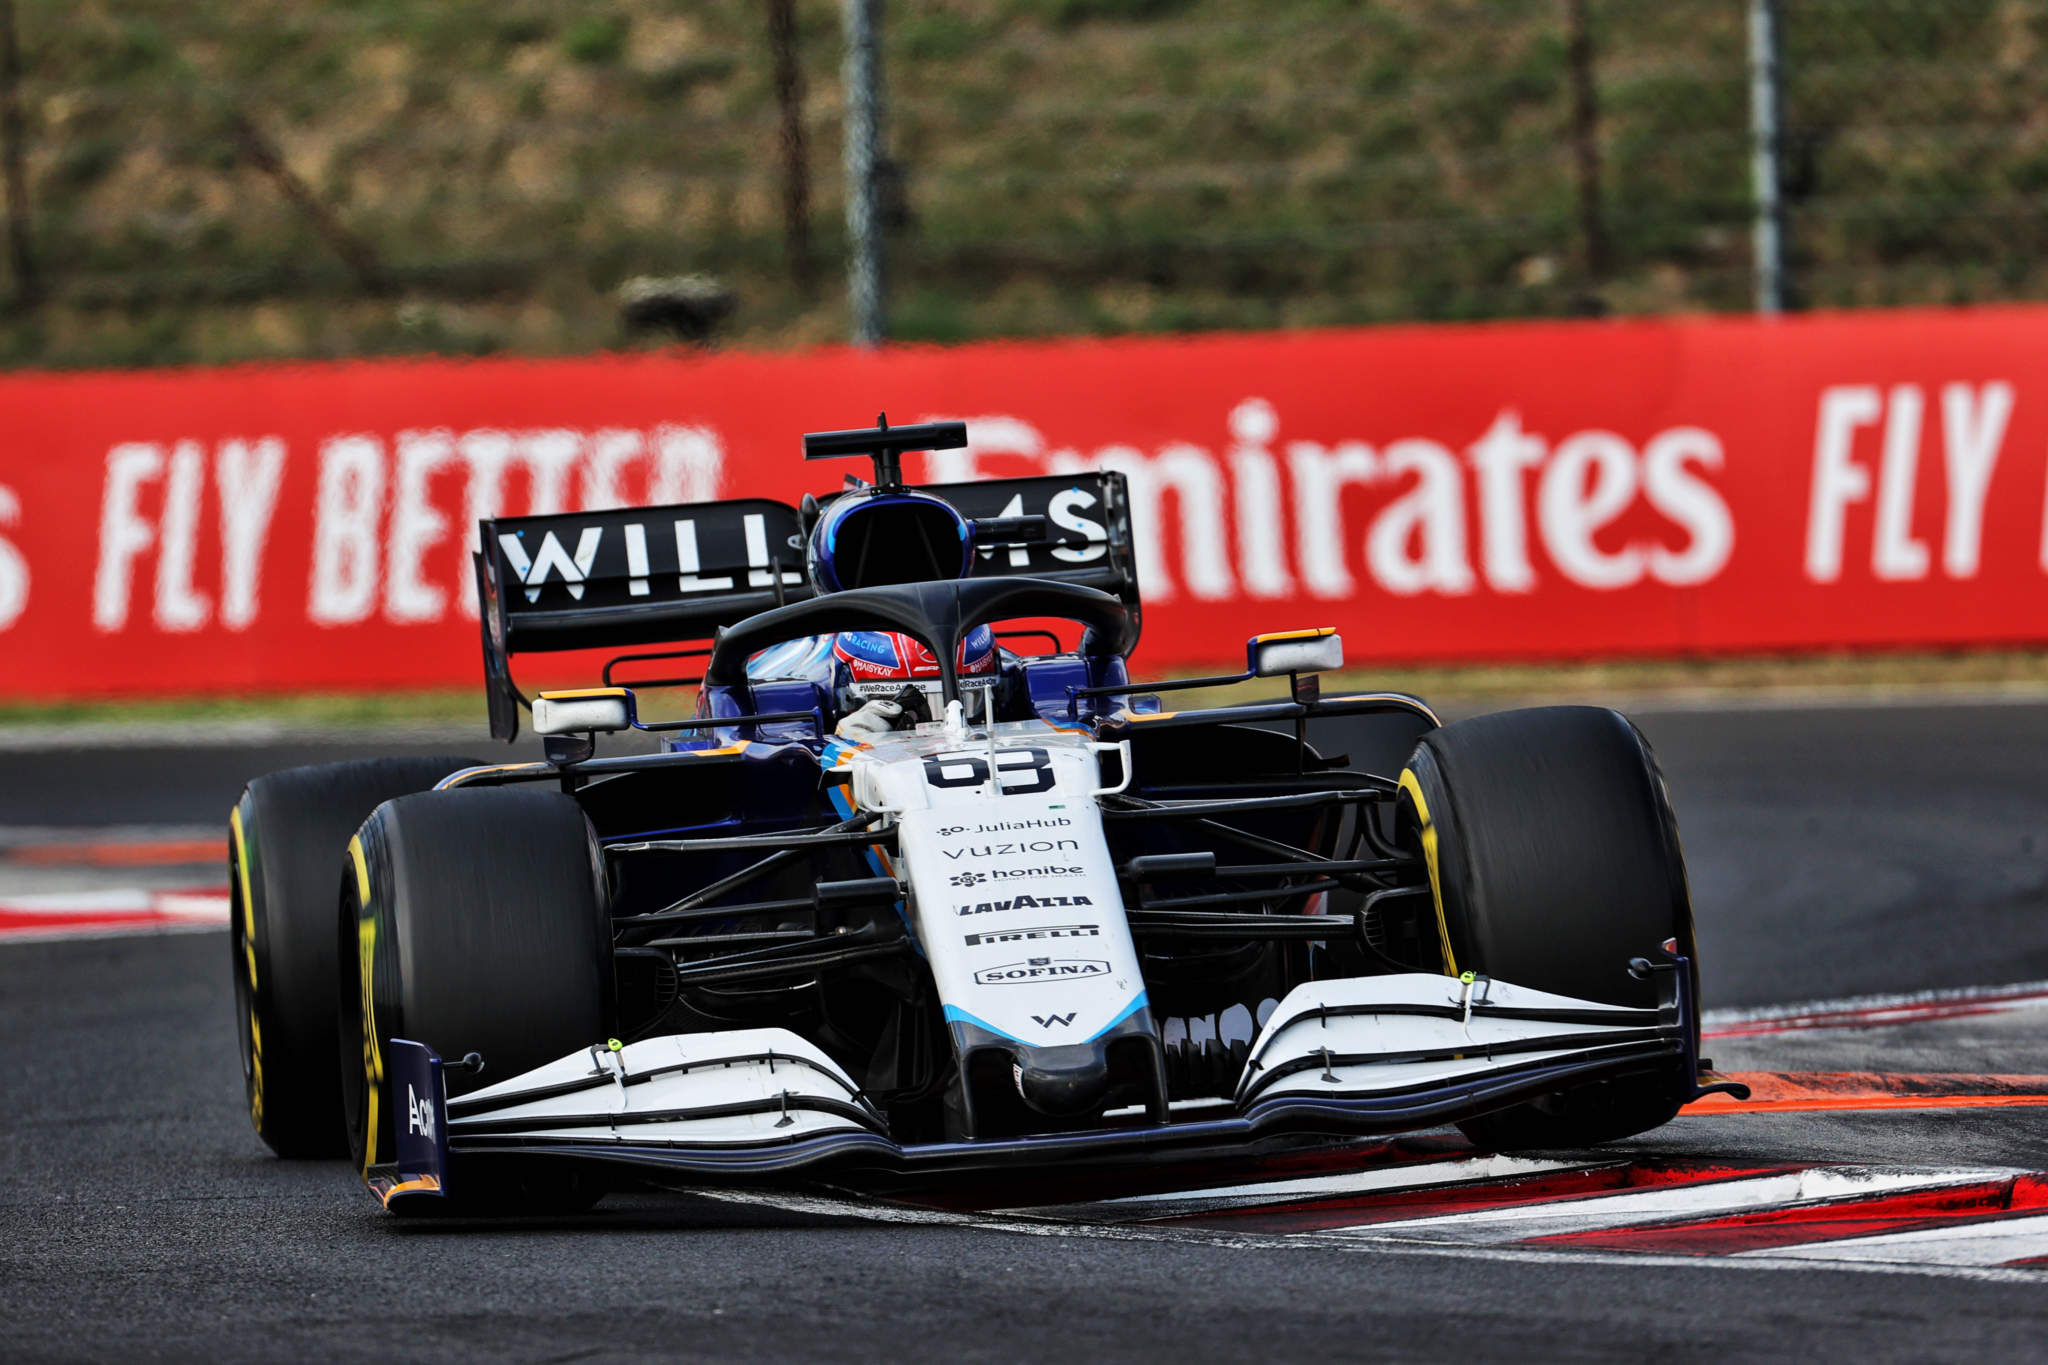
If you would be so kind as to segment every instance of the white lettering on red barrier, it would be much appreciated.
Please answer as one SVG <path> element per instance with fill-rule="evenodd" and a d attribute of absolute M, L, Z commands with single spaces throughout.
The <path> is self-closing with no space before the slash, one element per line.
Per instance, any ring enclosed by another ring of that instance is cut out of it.
<path fill-rule="evenodd" d="M 936 481 L 957 481 L 989 474 L 1116 469 L 1129 479 L 1140 578 L 1149 602 L 1170 602 L 1183 587 L 1197 600 L 1286 599 L 1297 591 L 1287 552 L 1284 482 L 1292 491 L 1293 566 L 1308 597 L 1332 601 L 1351 600 L 1360 588 L 1350 565 L 1361 559 L 1375 588 L 1397 596 L 1471 594 L 1479 585 L 1467 543 L 1468 501 L 1476 502 L 1485 584 L 1497 592 L 1528 593 L 1539 583 L 1528 553 L 1531 474 L 1536 475 L 1536 521 L 1546 554 L 1566 581 L 1604 592 L 1651 579 L 1677 587 L 1709 581 L 1726 565 L 1734 545 L 1733 515 L 1707 476 L 1720 472 L 1725 459 L 1720 440 L 1700 427 L 1677 427 L 1655 434 L 1641 452 L 1615 432 L 1576 432 L 1555 445 L 1525 430 L 1516 411 L 1505 408 L 1465 452 L 1472 479 L 1444 443 L 1425 437 L 1400 437 L 1381 449 L 1361 440 L 1284 442 L 1285 466 L 1270 453 L 1280 426 L 1274 403 L 1253 396 L 1230 410 L 1228 462 L 1195 442 L 1173 441 L 1150 454 L 1126 444 L 1049 451 L 1035 425 L 1009 414 L 969 419 L 969 449 L 931 454 L 927 472 Z M 1660 539 L 1603 550 L 1600 535 L 1641 501 L 1683 535 L 1675 546 Z M 1392 491 L 1360 536 L 1346 517 L 1347 493 Z M 1183 551 L 1177 565 L 1168 560 L 1169 528 Z M 1168 528 L 1164 503 L 1171 496 L 1179 522 Z M 983 464 L 984 456 L 1010 457 L 998 467 Z"/>
<path fill-rule="evenodd" d="M 17 546 L 5 536 L 0 536 L 0 632 L 13 626 L 27 608 L 30 580 L 28 563 Z M 19 526 L 22 513 L 19 498 L 11 487 L 0 485 L 0 530 L 10 530 Z"/>
<path fill-rule="evenodd" d="M 0 694 L 29 697 L 88 691 L 461 683 L 475 680 L 475 525 L 495 515 L 823 492 L 839 473 L 798 460 L 797 432 L 846 424 L 887 403 L 904 418 L 965 413 L 972 445 L 911 462 L 927 482 L 1116 468 L 1126 474 L 1146 613 L 1141 668 L 1215 663 L 1249 632 L 1318 623 L 1342 627 L 1362 660 L 2048 641 L 2047 425 L 2004 364 L 2048 339 L 2048 309 L 1807 319 L 1773 328 L 1738 319 L 1429 329 L 769 356 L 395 363 L 162 374 L 0 377 L 0 405 L 16 438 L 0 452 L 0 627 L 10 644 Z M 645 567 L 673 538 L 683 579 L 699 578 L 687 517 L 637 525 L 625 563 Z M 1045 510 L 1088 543 L 1056 551 L 1076 563 L 1105 554 L 1101 512 L 1078 491 Z M 526 573 L 577 586 L 580 545 L 532 545 Z"/>
<path fill-rule="evenodd" d="M 1832 583 L 1841 578 L 1848 509 L 1871 498 L 1872 480 L 1869 468 L 1855 459 L 1857 433 L 1883 424 L 1870 564 L 1874 577 L 1887 582 L 1917 581 L 1929 575 L 1929 548 L 1913 529 L 1925 400 L 1922 386 L 1899 383 L 1887 393 L 1874 384 L 1830 387 L 1821 393 L 1814 450 L 1806 545 L 1806 575 L 1817 583 Z M 2014 407 L 2014 387 L 2007 381 L 1977 385 L 1950 383 L 1941 390 L 1943 459 L 1946 499 L 1942 557 L 1944 572 L 1952 579 L 1970 579 L 1978 574 L 1987 494 Z M 2048 568 L 2048 542 L 2044 542 L 2043 565 Z"/>

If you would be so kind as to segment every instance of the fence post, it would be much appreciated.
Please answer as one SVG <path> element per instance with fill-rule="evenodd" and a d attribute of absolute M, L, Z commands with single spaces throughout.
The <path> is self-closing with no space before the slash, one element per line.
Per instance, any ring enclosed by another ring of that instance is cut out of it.
<path fill-rule="evenodd" d="M 1577 177 L 1580 226 L 1589 283 L 1598 283 L 1609 271 L 1609 251 L 1602 207 L 1600 150 L 1598 140 L 1599 115 L 1595 77 L 1595 55 L 1586 0 L 1567 0 L 1568 50 L 1572 92 L 1572 136 Z"/>
<path fill-rule="evenodd" d="M 1749 0 L 1750 93 L 1752 134 L 1752 176 L 1755 213 L 1753 232 L 1756 311 L 1762 315 L 1777 315 L 1785 305 L 1781 179 L 1781 60 L 1779 44 L 1778 0 Z"/>
<path fill-rule="evenodd" d="M 24 165 L 24 123 L 19 94 L 20 60 L 14 0 L 0 0 L 0 177 L 4 177 L 7 245 L 17 306 L 32 309 L 42 298 L 42 283 L 33 250 Z"/>
<path fill-rule="evenodd" d="M 809 182 L 807 141 L 804 120 L 804 83 L 799 59 L 793 0 L 768 0 L 767 8 L 774 83 L 780 114 L 780 151 L 782 164 L 785 250 L 792 279 L 805 296 L 812 294 L 815 283 L 809 236 Z"/>
<path fill-rule="evenodd" d="M 882 226 L 879 200 L 883 115 L 882 66 L 879 39 L 883 0 L 842 0 L 844 35 L 844 161 L 847 227 L 849 244 L 848 283 L 854 343 L 866 347 L 879 346 L 885 331 L 882 267 Z"/>

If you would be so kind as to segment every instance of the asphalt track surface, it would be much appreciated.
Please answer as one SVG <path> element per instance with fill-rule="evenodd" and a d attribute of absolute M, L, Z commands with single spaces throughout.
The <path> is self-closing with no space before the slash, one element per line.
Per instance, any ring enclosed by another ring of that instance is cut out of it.
<path fill-rule="evenodd" d="M 2048 1355 L 2048 1274 L 1894 1266 L 1887 1274 L 1769 1260 L 1749 1269 L 1682 1256 L 1577 1255 L 1259 1235 L 1215 1221 L 1146 1232 L 1103 1222 L 957 1217 L 827 1195 L 615 1196 L 585 1217 L 481 1225 L 387 1218 L 341 1166 L 274 1161 L 247 1127 L 233 1039 L 225 935 L 199 932 L 0 946 L 0 1359 L 813 1359 L 1342 1358 L 1446 1361 L 1693 1358 L 2028 1359 Z M 1671 781 L 1693 877 L 1709 1006 L 1726 1007 L 2048 979 L 2048 706 L 1991 705 L 1663 711 L 1639 714 Z M 1890 1169 L 2048 1170 L 2048 1106 L 1691 1115 L 1611 1154 L 1657 1165 L 1858 1163 Z M 216 825 L 250 774 L 365 751 L 346 745 L 0 752 L 0 827 Z M 1720 1040 L 1711 1048 L 1722 1070 L 2048 1074 L 2047 1010 Z"/>

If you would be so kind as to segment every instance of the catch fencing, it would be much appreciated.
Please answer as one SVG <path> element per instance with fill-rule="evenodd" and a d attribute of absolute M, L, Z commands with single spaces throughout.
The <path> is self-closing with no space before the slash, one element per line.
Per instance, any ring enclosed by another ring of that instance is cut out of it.
<path fill-rule="evenodd" d="M 2048 0 L 1053 0 L 1033 5 L 862 0 L 880 19 L 879 139 L 851 163 L 874 172 L 890 337 L 931 340 L 1750 309 L 1764 273 L 1790 309 L 2048 299 Z M 619 0 L 575 6 L 516 0 L 329 6 L 286 0 L 86 8 L 51 0 L 0 0 L 18 33 L 18 63 L 1 62 L 0 135 L 14 309 L 0 316 L 0 360 L 74 366 L 405 352 L 580 352 L 694 328 L 756 348 L 846 337 L 844 116 L 849 102 L 837 0 Z M 631 278 L 708 274 L 666 311 L 617 293 Z M 1777 269 L 1757 252 L 1777 225 Z"/>

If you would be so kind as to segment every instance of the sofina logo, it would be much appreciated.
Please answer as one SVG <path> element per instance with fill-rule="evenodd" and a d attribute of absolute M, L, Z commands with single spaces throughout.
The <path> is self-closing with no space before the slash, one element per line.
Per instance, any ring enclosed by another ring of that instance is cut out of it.
<path fill-rule="evenodd" d="M 981 985 L 1018 984 L 1109 975 L 1109 963 L 1098 960 L 1058 960 L 1047 958 L 1033 958 L 1024 962 L 976 971 L 974 980 Z"/>

